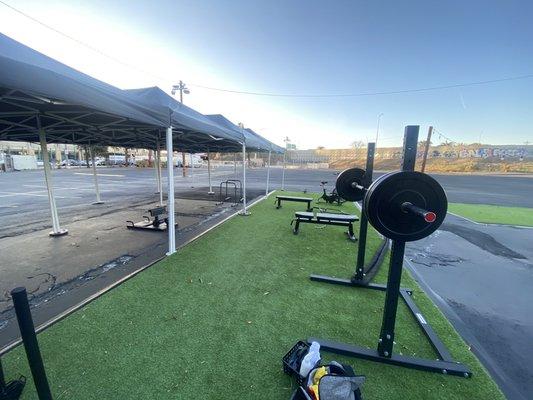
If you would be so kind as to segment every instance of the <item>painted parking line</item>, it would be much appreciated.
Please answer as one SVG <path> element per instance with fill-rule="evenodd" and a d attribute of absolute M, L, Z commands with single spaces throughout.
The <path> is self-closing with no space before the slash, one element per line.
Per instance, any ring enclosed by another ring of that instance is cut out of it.
<path fill-rule="evenodd" d="M 17 192 L 0 192 L 0 198 L 7 197 L 25 196 L 38 197 L 48 197 L 48 194 L 38 194 L 43 192 L 45 191 L 36 191 L 34 192 L 23 192 L 25 193 Z M 77 196 L 55 196 L 56 198 L 61 199 L 63 199 L 82 198 L 83 197 Z"/>
<path fill-rule="evenodd" d="M 117 174 L 108 174 L 98 173 L 98 177 L 102 176 L 104 177 L 108 176 L 113 177 L 125 177 L 125 175 Z M 84 173 L 76 172 L 75 175 L 80 175 L 93 176 L 93 174 L 91 173 Z"/>
<path fill-rule="evenodd" d="M 67 190 L 78 191 L 76 190 L 83 191 L 89 191 L 93 192 L 95 191 L 94 187 L 74 187 L 76 186 L 62 187 L 54 186 L 53 189 L 56 190 Z M 46 188 L 45 186 L 35 185 L 22 185 L 25 187 L 42 188 L 44 192 Z M 100 192 L 111 191 L 108 189 L 102 189 L 104 190 L 100 190 Z"/>

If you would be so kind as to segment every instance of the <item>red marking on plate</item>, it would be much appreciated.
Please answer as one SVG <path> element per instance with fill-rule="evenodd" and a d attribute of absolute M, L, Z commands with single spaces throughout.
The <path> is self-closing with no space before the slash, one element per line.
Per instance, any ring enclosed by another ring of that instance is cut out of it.
<path fill-rule="evenodd" d="M 431 223 L 435 221 L 437 217 L 435 213 L 431 212 L 426 212 L 424 216 L 424 220 L 429 223 Z"/>

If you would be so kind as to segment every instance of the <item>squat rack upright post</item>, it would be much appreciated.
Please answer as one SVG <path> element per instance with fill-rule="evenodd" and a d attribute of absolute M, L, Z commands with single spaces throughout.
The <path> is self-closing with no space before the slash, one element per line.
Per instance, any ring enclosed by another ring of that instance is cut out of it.
<path fill-rule="evenodd" d="M 387 250 L 388 240 L 384 238 L 383 242 L 369 264 L 370 266 L 365 272 L 365 264 L 366 242 L 367 237 L 368 221 L 365 213 L 361 210 L 360 220 L 358 249 L 357 254 L 355 274 L 349 279 L 338 278 L 324 275 L 318 275 L 314 274 L 310 276 L 310 280 L 321 282 L 346 286 L 370 288 L 370 289 L 385 290 L 386 286 L 382 284 L 378 284 L 370 283 L 371 278 L 366 277 L 366 273 L 372 269 L 378 267 L 382 262 Z M 367 189 L 372 182 L 373 171 L 375 152 L 375 142 L 369 142 L 367 146 L 367 151 L 366 166 L 363 185 Z"/>
<path fill-rule="evenodd" d="M 324 351 L 362 359 L 431 372 L 453 375 L 468 378 L 472 375 L 471 371 L 464 365 L 453 360 L 449 352 L 428 323 L 406 290 L 400 288 L 405 246 L 405 241 L 393 240 L 392 245 L 387 283 L 384 289 L 367 286 L 361 286 L 385 291 L 385 302 L 381 327 L 377 350 L 370 349 L 365 347 L 316 338 L 309 338 L 307 343 L 318 342 Z M 402 297 L 413 316 L 424 333 L 438 356 L 437 360 L 393 354 L 396 316 L 399 296 Z M 404 149 L 402 167 L 402 171 L 414 171 L 417 148 L 419 126 L 406 126 L 404 140 Z"/>

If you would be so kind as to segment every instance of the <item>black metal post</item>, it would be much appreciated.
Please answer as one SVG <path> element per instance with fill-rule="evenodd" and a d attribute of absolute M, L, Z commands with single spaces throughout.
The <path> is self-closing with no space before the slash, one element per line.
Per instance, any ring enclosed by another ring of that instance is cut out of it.
<path fill-rule="evenodd" d="M 398 302 L 400 291 L 400 286 L 405 246 L 405 242 L 393 241 L 392 245 L 385 301 L 382 324 L 378 345 L 378 353 L 384 357 L 390 357 L 392 354 L 395 331 L 395 325 Z"/>
<path fill-rule="evenodd" d="M 393 241 L 392 244 L 388 276 L 386 293 L 382 324 L 378 345 L 378 352 L 380 356 L 387 357 L 391 357 L 392 355 L 395 331 L 395 325 L 398 302 L 400 294 L 400 288 L 404 254 L 405 250 L 405 242 L 399 241 Z M 419 126 L 406 126 L 404 134 L 404 139 L 402 169 L 404 171 L 413 171 L 415 167 Z"/>
<path fill-rule="evenodd" d="M 1 358 L 0 360 L 0 393 L 4 392 L 6 388 L 6 384 L 5 377 L 2 365 Z"/>
<path fill-rule="evenodd" d="M 355 280 L 360 281 L 364 279 L 364 264 L 365 260 L 366 244 L 368 221 L 365 213 L 361 212 L 360 222 L 358 250 L 356 268 L 356 273 L 352 279 Z M 367 188 L 369 187 L 372 181 L 375 147 L 375 143 L 371 142 L 367 146 L 367 150 L 366 167 L 363 186 Z"/>
<path fill-rule="evenodd" d="M 13 301 L 18 323 L 26 354 L 38 396 L 39 400 L 52 400 L 52 396 L 46 375 L 40 351 L 28 301 L 26 289 L 23 287 L 18 287 L 10 291 Z"/>
<path fill-rule="evenodd" d="M 404 133 L 403 151 L 402 168 L 403 171 L 414 171 L 415 167 L 417 151 L 418 141 L 419 126 L 406 126 Z"/>

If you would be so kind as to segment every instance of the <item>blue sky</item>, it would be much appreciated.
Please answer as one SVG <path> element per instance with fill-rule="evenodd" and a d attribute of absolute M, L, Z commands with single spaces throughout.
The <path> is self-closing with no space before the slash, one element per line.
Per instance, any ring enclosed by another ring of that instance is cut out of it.
<path fill-rule="evenodd" d="M 533 74 L 533 1 L 332 1 L 107 1 L 49 2 L 4 0 L 22 11 L 138 68 L 134 69 L 107 59 L 44 28 L 0 4 L 1 32 L 100 79 L 124 88 L 157 85 L 166 91 L 181 78 L 190 85 L 191 94 L 186 97 L 186 103 L 204 113 L 221 112 L 237 123 L 241 121 L 279 144 L 286 135 L 301 148 L 325 147 L 347 147 L 352 141 L 374 139 L 377 116 L 383 112 L 379 145 L 400 145 L 404 125 L 420 124 L 424 136 L 429 124 L 457 142 L 518 143 L 533 141 L 533 78 L 428 92 L 373 96 L 332 98 L 293 98 L 248 96 L 205 90 L 195 84 L 244 91 L 296 94 L 334 94 L 376 92 L 428 87 Z"/>

